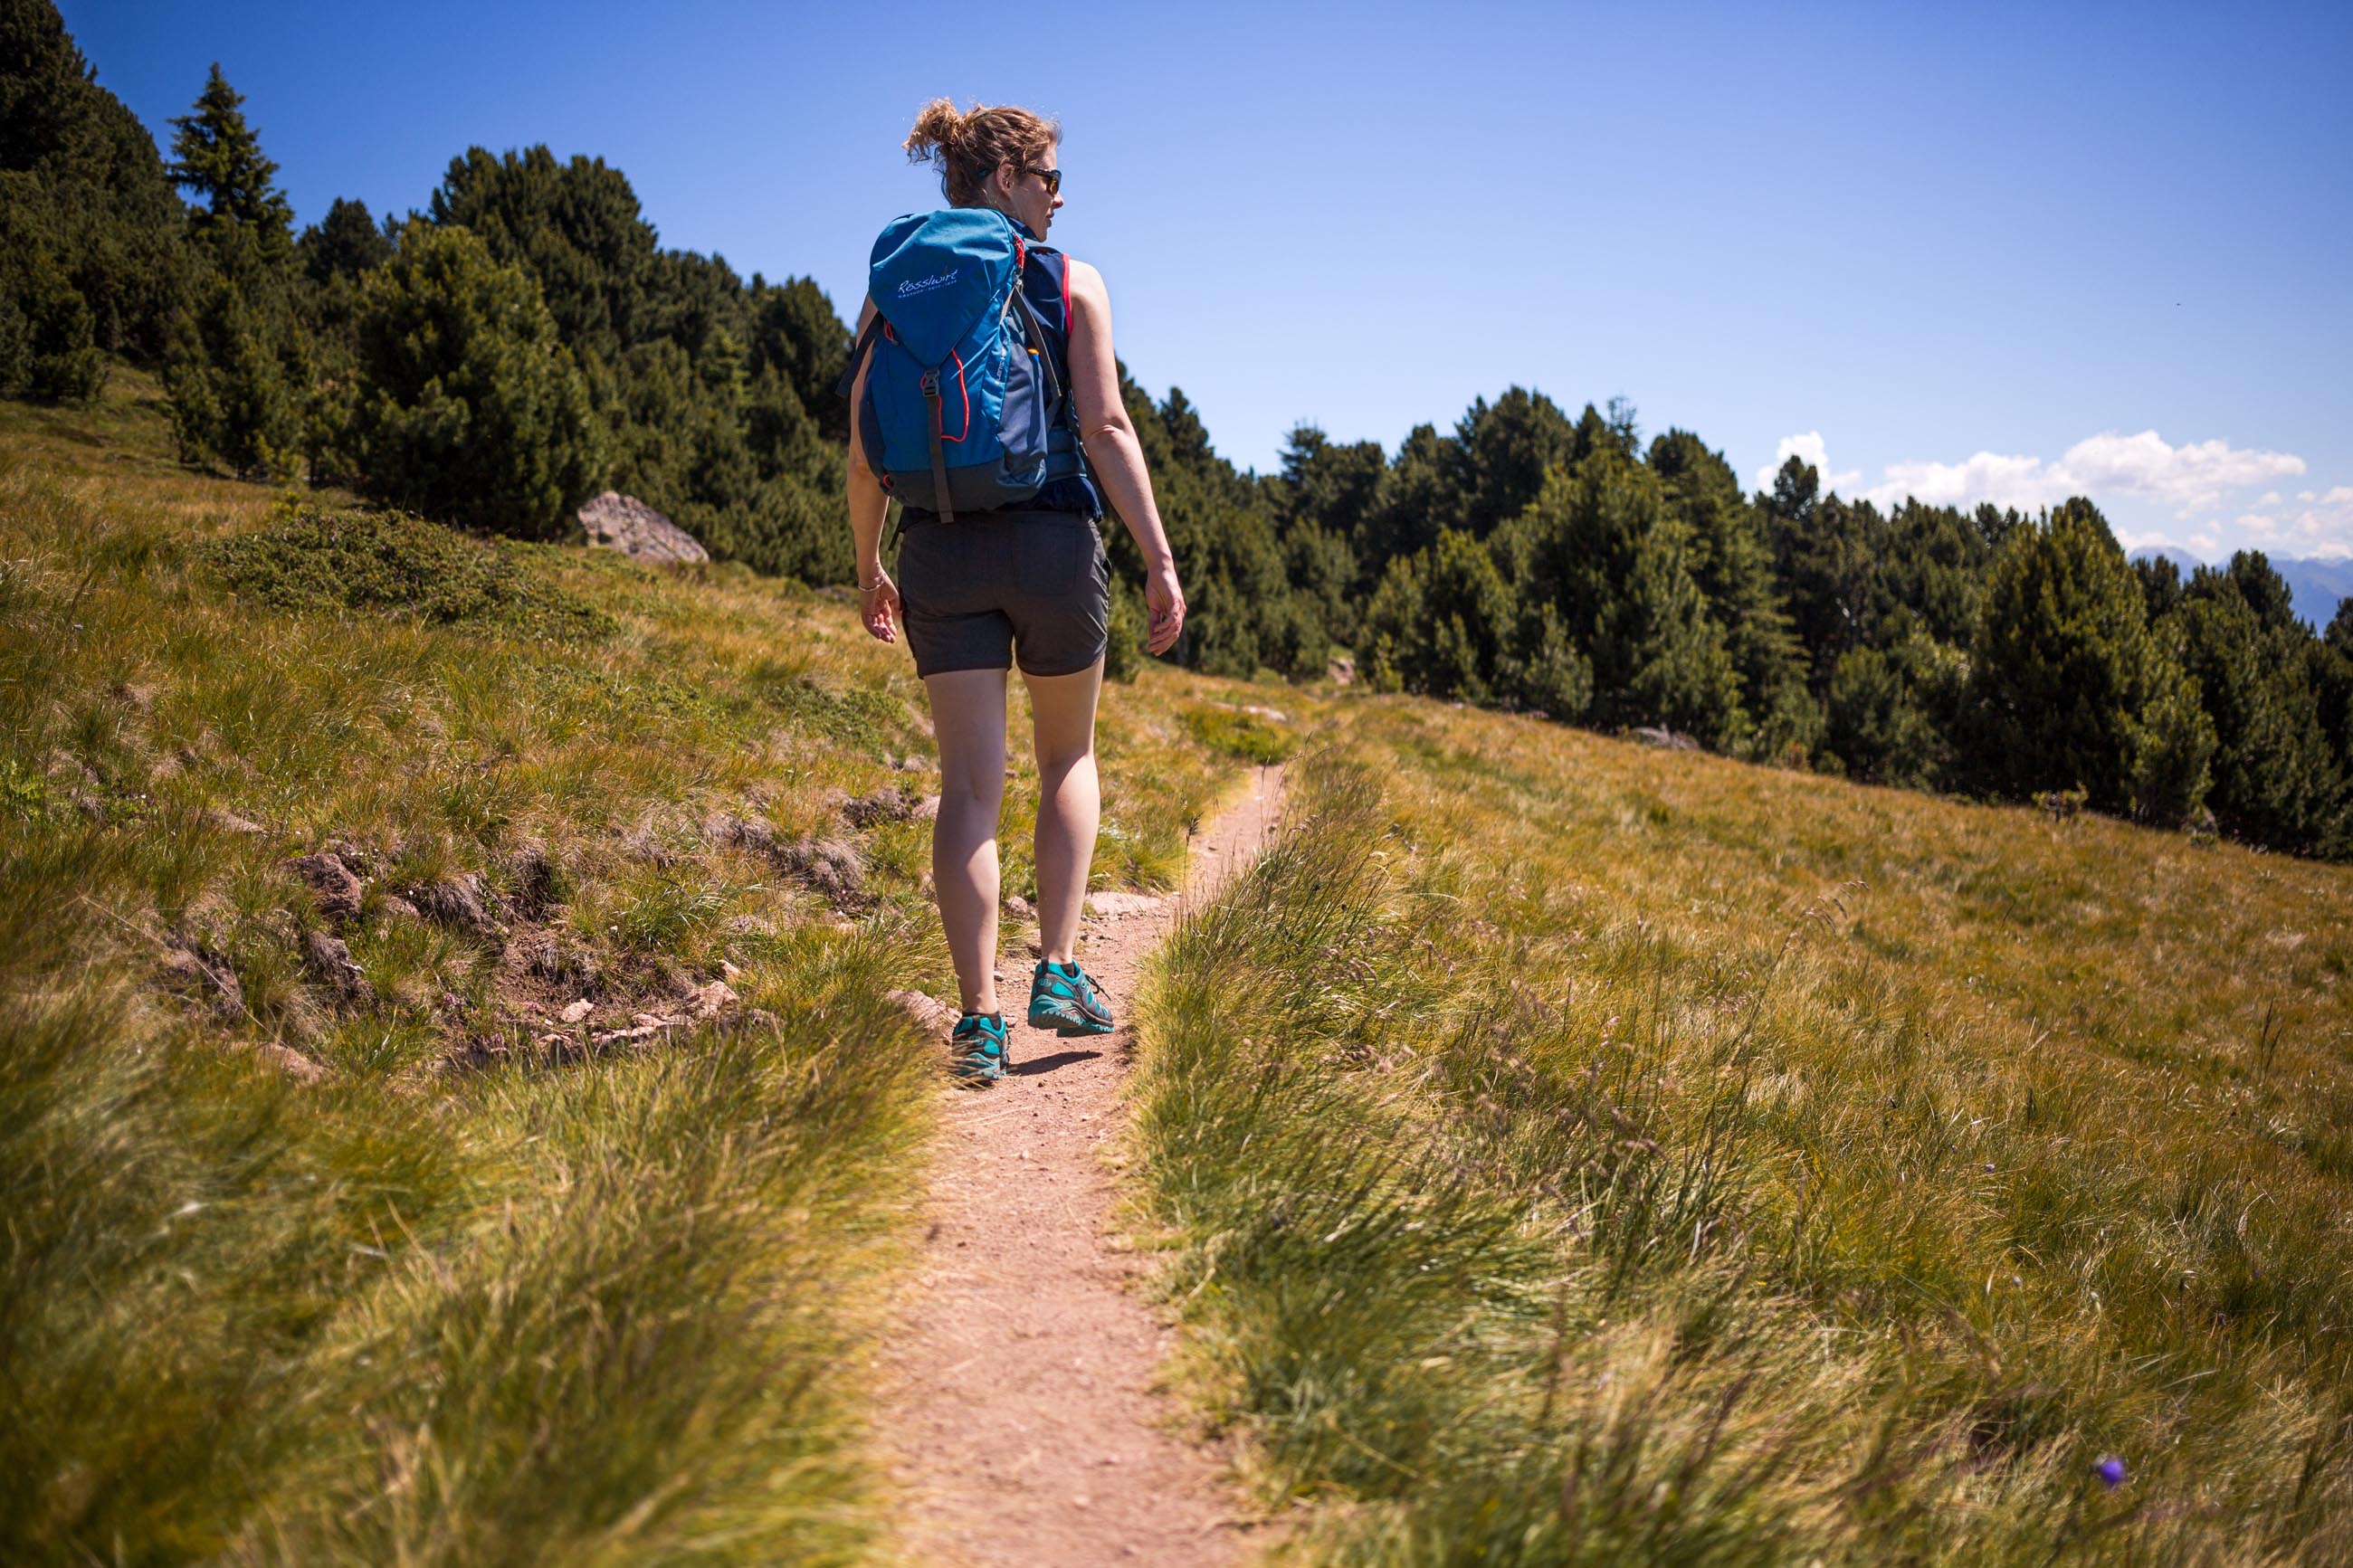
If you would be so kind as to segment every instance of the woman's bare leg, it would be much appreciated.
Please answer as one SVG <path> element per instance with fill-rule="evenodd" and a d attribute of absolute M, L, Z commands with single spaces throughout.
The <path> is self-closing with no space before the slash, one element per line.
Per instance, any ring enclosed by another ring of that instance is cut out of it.
<path fill-rule="evenodd" d="M 1071 961 L 1097 834 L 1100 809 L 1099 784 L 1094 752 L 1094 723 L 1103 672 L 1100 660 L 1087 669 L 1063 677 L 1024 677 L 1030 700 L 1039 787 L 1035 841 L 1041 957 L 1055 963 Z"/>
<path fill-rule="evenodd" d="M 1003 792 L 1006 750 L 1006 670 L 975 669 L 937 674 L 926 679 L 939 757 L 942 798 L 933 835 L 933 868 L 936 896 L 965 1012 L 998 1012 L 995 973 L 999 883 L 997 836 Z"/>

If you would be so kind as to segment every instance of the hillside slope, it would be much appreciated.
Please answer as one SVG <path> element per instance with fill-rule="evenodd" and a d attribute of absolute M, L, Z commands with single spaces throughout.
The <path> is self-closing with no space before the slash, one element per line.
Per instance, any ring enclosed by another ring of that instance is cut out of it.
<path fill-rule="evenodd" d="M 841 1562 L 864 1552 L 880 1515 L 845 1348 L 862 1333 L 909 1207 L 938 1050 L 886 996 L 895 987 L 954 990 L 923 885 L 932 766 L 921 695 L 902 650 L 871 643 L 845 602 L 726 568 L 659 572 L 581 550 L 522 546 L 183 472 L 150 382 L 121 371 L 95 409 L 0 405 L 0 1561 Z M 1154 668 L 1105 704 L 1103 884 L 1163 886 L 1182 865 L 1186 834 L 1240 758 L 1210 743 L 1239 722 L 1222 686 Z M 1035 775 L 1023 757 L 1008 796 L 1006 887 L 1026 891 Z"/>
<path fill-rule="evenodd" d="M 1247 881 L 1165 949 L 1142 1007 L 1140 1220 L 1163 1237 L 1196 1389 L 1215 1418 L 1239 1426 L 1262 1504 L 1305 1521 L 1300 1560 L 1339 1563 L 2345 1562 L 2353 1542 L 2353 872 L 2126 826 L 1862 788 L 1422 702 L 1350 702 L 1299 778 L 1300 814 Z"/>
<path fill-rule="evenodd" d="M 122 373 L 95 409 L 0 408 L 0 1557 L 10 1561 L 853 1562 L 872 1556 L 888 1493 L 863 1446 L 859 1372 L 883 1285 L 900 1275 L 936 1059 L 885 993 L 950 983 L 923 885 L 929 744 L 905 654 L 864 638 L 845 602 L 721 567 L 656 572 L 578 550 L 512 545 L 186 473 L 173 463 L 152 384 Z M 1185 1328 L 1186 1372 L 1305 1561 L 2339 1561 L 2352 1549 L 2353 871 L 2126 826 L 1843 784 L 1425 701 L 1324 691 L 1265 691 L 1153 668 L 1105 702 L 1103 885 L 1167 886 L 1220 784 L 1315 731 L 1293 823 L 1264 863 L 1165 949 L 1144 997 L 1130 1192 Z M 1006 831 L 1008 891 L 1025 891 L 1033 778 L 1018 761 Z"/>

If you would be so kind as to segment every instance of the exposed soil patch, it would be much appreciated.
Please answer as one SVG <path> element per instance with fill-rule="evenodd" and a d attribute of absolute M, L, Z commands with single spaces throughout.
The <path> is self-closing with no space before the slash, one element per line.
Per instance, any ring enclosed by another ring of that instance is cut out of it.
<path fill-rule="evenodd" d="M 1113 1037 L 1064 1039 L 1015 1024 L 1009 1075 L 987 1092 L 947 1088 L 943 1131 L 932 1152 L 929 1232 L 920 1269 L 883 1356 L 888 1382 L 878 1425 L 913 1508 L 906 1531 L 908 1557 L 927 1564 L 1021 1564 L 1036 1568 L 1116 1563 L 1221 1564 L 1242 1554 L 1242 1521 L 1221 1482 L 1219 1456 L 1175 1431 L 1178 1411 L 1155 1386 L 1171 1334 L 1127 1283 L 1145 1265 L 1112 1247 L 1106 1233 L 1114 1184 L 1102 1156 L 1119 1128 L 1132 1035 L 1125 1022 Z M 1081 956 L 1125 1020 L 1139 963 L 1177 916 L 1256 853 L 1275 821 L 1282 773 L 1261 769 L 1245 793 L 1197 839 L 1185 895 L 1156 900 L 1113 895 L 1092 900 Z M 1028 1000 L 1026 966 L 1008 960 L 999 991 L 1009 1017 Z"/>

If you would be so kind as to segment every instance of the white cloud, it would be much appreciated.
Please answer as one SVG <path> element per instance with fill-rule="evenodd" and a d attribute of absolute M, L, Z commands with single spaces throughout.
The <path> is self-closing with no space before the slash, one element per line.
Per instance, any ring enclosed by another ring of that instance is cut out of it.
<path fill-rule="evenodd" d="M 1757 473 L 1755 489 L 1769 492 L 1779 469 L 1790 457 L 1795 456 L 1818 470 L 1823 490 L 1849 491 L 1861 484 L 1861 469 L 1833 474 L 1827 458 L 1824 437 L 1817 430 L 1786 437 L 1779 441 L 1773 461 Z"/>
<path fill-rule="evenodd" d="M 2107 432 L 2075 444 L 2054 467 L 2074 488 L 2089 495 L 2121 493 L 2147 496 L 2189 512 L 2219 505 L 2223 490 L 2251 487 L 2270 479 L 2304 474 L 2307 466 L 2300 457 L 2286 453 L 2237 449 L 2219 439 L 2173 447 L 2150 430 L 2128 437 Z"/>
<path fill-rule="evenodd" d="M 1884 508 L 1910 497 L 1935 505 L 1973 506 L 1981 501 L 2029 510 L 2055 503 L 2073 492 L 2056 479 L 2039 458 L 1980 452 L 1959 463 L 1910 462 L 1890 465 L 1883 470 L 1883 483 L 1862 491 L 1861 496 Z"/>
<path fill-rule="evenodd" d="M 1878 484 L 1863 488 L 1860 470 L 1831 473 L 1820 431 L 1783 437 L 1772 466 L 1759 472 L 1757 489 L 1770 489 L 1773 474 L 1788 456 L 1797 455 L 1820 470 L 1824 488 L 1887 507 L 1911 496 L 1926 503 L 1966 507 L 1983 502 L 2027 510 L 2054 505 L 2072 495 L 2088 495 L 2096 501 L 2124 496 L 2145 498 L 2173 507 L 2181 517 L 2219 506 L 2227 491 L 2306 473 L 2307 464 L 2295 454 L 2236 448 L 2221 439 L 2174 447 L 2150 429 L 2130 437 L 2108 431 L 2078 442 L 2057 459 L 1982 451 L 1958 462 L 1909 461 L 1887 465 Z M 2328 496 L 2353 499 L 2353 487 L 2337 487 Z M 2260 504 L 2278 504 L 2274 494 Z"/>
<path fill-rule="evenodd" d="M 2327 556 L 2353 555 L 2353 486 L 2339 485 L 2318 496 L 2314 505 L 2306 508 L 2283 524 L 2280 537 L 2293 553 Z"/>
<path fill-rule="evenodd" d="M 2267 492 L 2258 500 L 2257 505 L 2268 507 L 2280 505 L 2283 501 L 2283 498 L 2279 491 L 2274 490 Z"/>

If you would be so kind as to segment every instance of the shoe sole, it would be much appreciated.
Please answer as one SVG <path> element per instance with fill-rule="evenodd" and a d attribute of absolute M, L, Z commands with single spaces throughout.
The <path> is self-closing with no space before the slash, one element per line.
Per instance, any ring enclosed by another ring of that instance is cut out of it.
<path fill-rule="evenodd" d="M 1096 1021 L 1081 1015 L 1076 1016 L 1049 1009 L 1032 1012 L 1027 1020 L 1030 1027 L 1040 1030 L 1051 1029 L 1058 1037 L 1068 1037 L 1079 1036 L 1115 1033 L 1116 1024 L 1113 1021 Z"/>

